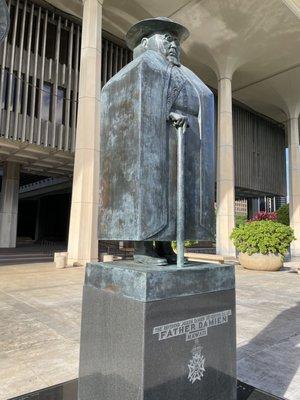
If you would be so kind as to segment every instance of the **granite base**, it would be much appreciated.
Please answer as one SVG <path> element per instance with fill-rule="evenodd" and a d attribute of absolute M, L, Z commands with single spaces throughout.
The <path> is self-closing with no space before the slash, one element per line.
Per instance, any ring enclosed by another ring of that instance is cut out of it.
<path fill-rule="evenodd" d="M 152 267 L 144 267 L 132 262 L 115 262 L 111 263 L 96 263 L 87 265 L 83 297 L 82 324 L 78 396 L 79 400 L 195 400 L 201 398 L 207 400 L 236 400 L 236 348 L 234 271 L 232 266 L 219 266 L 208 264 L 193 264 L 179 271 L 175 265 L 166 268 Z"/>

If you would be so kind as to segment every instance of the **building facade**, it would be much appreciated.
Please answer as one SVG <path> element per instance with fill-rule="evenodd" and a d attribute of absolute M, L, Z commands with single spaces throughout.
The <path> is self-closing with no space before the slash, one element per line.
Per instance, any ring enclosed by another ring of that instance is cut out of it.
<path fill-rule="evenodd" d="M 83 263 L 99 258 L 96 228 L 97 221 L 100 113 L 100 87 L 114 74 L 131 60 L 132 56 L 124 42 L 124 34 L 134 20 L 153 15 L 166 15 L 164 5 L 158 6 L 150 12 L 141 1 L 135 1 L 137 8 L 133 10 L 129 1 L 117 6 L 113 1 L 88 0 L 80 1 L 54 1 L 8 0 L 11 18 L 10 33 L 0 48 L 0 161 L 2 169 L 2 181 L 0 219 L 0 247 L 15 247 L 17 237 L 30 236 L 34 241 L 44 238 L 68 241 L 68 264 Z M 199 26 L 190 25 L 192 41 L 184 49 L 184 63 L 190 66 L 216 93 L 217 143 L 216 148 L 217 252 L 224 255 L 234 255 L 234 249 L 229 237 L 234 224 L 234 200 L 286 196 L 285 148 L 288 142 L 293 161 L 290 176 L 290 187 L 293 199 L 291 210 L 298 210 L 295 190 L 298 174 L 297 164 L 299 149 L 297 141 L 296 125 L 290 122 L 286 133 L 285 117 L 258 106 L 253 94 L 246 96 L 242 78 L 237 74 L 239 87 L 232 89 L 233 71 L 228 72 L 221 61 L 213 80 L 207 52 L 216 50 L 211 42 L 206 42 L 207 49 L 195 60 L 191 48 L 198 43 L 196 38 Z M 173 18 L 186 25 L 193 10 L 185 4 L 185 13 L 178 9 Z M 205 0 L 203 8 L 196 10 L 202 17 L 213 3 L 222 9 L 221 2 Z M 214 21 L 227 19 L 216 7 Z M 292 224 L 297 229 L 298 211 L 293 213 Z M 232 52 L 224 43 L 222 58 Z M 228 0 L 227 12 L 233 11 L 232 2 Z M 203 23 L 202 30 L 211 30 Z M 270 94 L 270 104 L 274 100 Z"/>

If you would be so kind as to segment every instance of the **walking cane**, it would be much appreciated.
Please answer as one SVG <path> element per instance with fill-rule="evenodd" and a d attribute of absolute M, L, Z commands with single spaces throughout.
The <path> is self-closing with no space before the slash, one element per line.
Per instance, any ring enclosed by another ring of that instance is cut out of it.
<path fill-rule="evenodd" d="M 184 173 L 185 155 L 184 136 L 187 125 L 187 121 L 181 126 L 177 127 L 177 184 L 177 268 L 184 268 L 184 239 L 185 211 L 185 207 L 184 188 L 185 190 Z"/>

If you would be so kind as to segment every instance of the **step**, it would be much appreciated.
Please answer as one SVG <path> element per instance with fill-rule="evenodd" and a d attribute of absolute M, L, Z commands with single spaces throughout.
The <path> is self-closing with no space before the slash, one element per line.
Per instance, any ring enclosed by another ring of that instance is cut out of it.
<path fill-rule="evenodd" d="M 189 261 L 202 262 L 209 262 L 219 264 L 223 264 L 224 262 L 224 257 L 219 255 L 214 254 L 198 253 L 187 252 L 186 251 L 185 256 Z"/>

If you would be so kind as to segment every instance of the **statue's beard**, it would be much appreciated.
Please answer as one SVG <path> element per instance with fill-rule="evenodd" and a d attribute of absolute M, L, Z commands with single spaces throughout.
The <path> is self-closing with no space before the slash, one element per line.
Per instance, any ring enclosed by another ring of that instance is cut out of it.
<path fill-rule="evenodd" d="M 180 66 L 181 65 L 179 60 L 177 56 L 171 55 L 167 55 L 167 58 L 169 62 L 177 66 Z"/>

